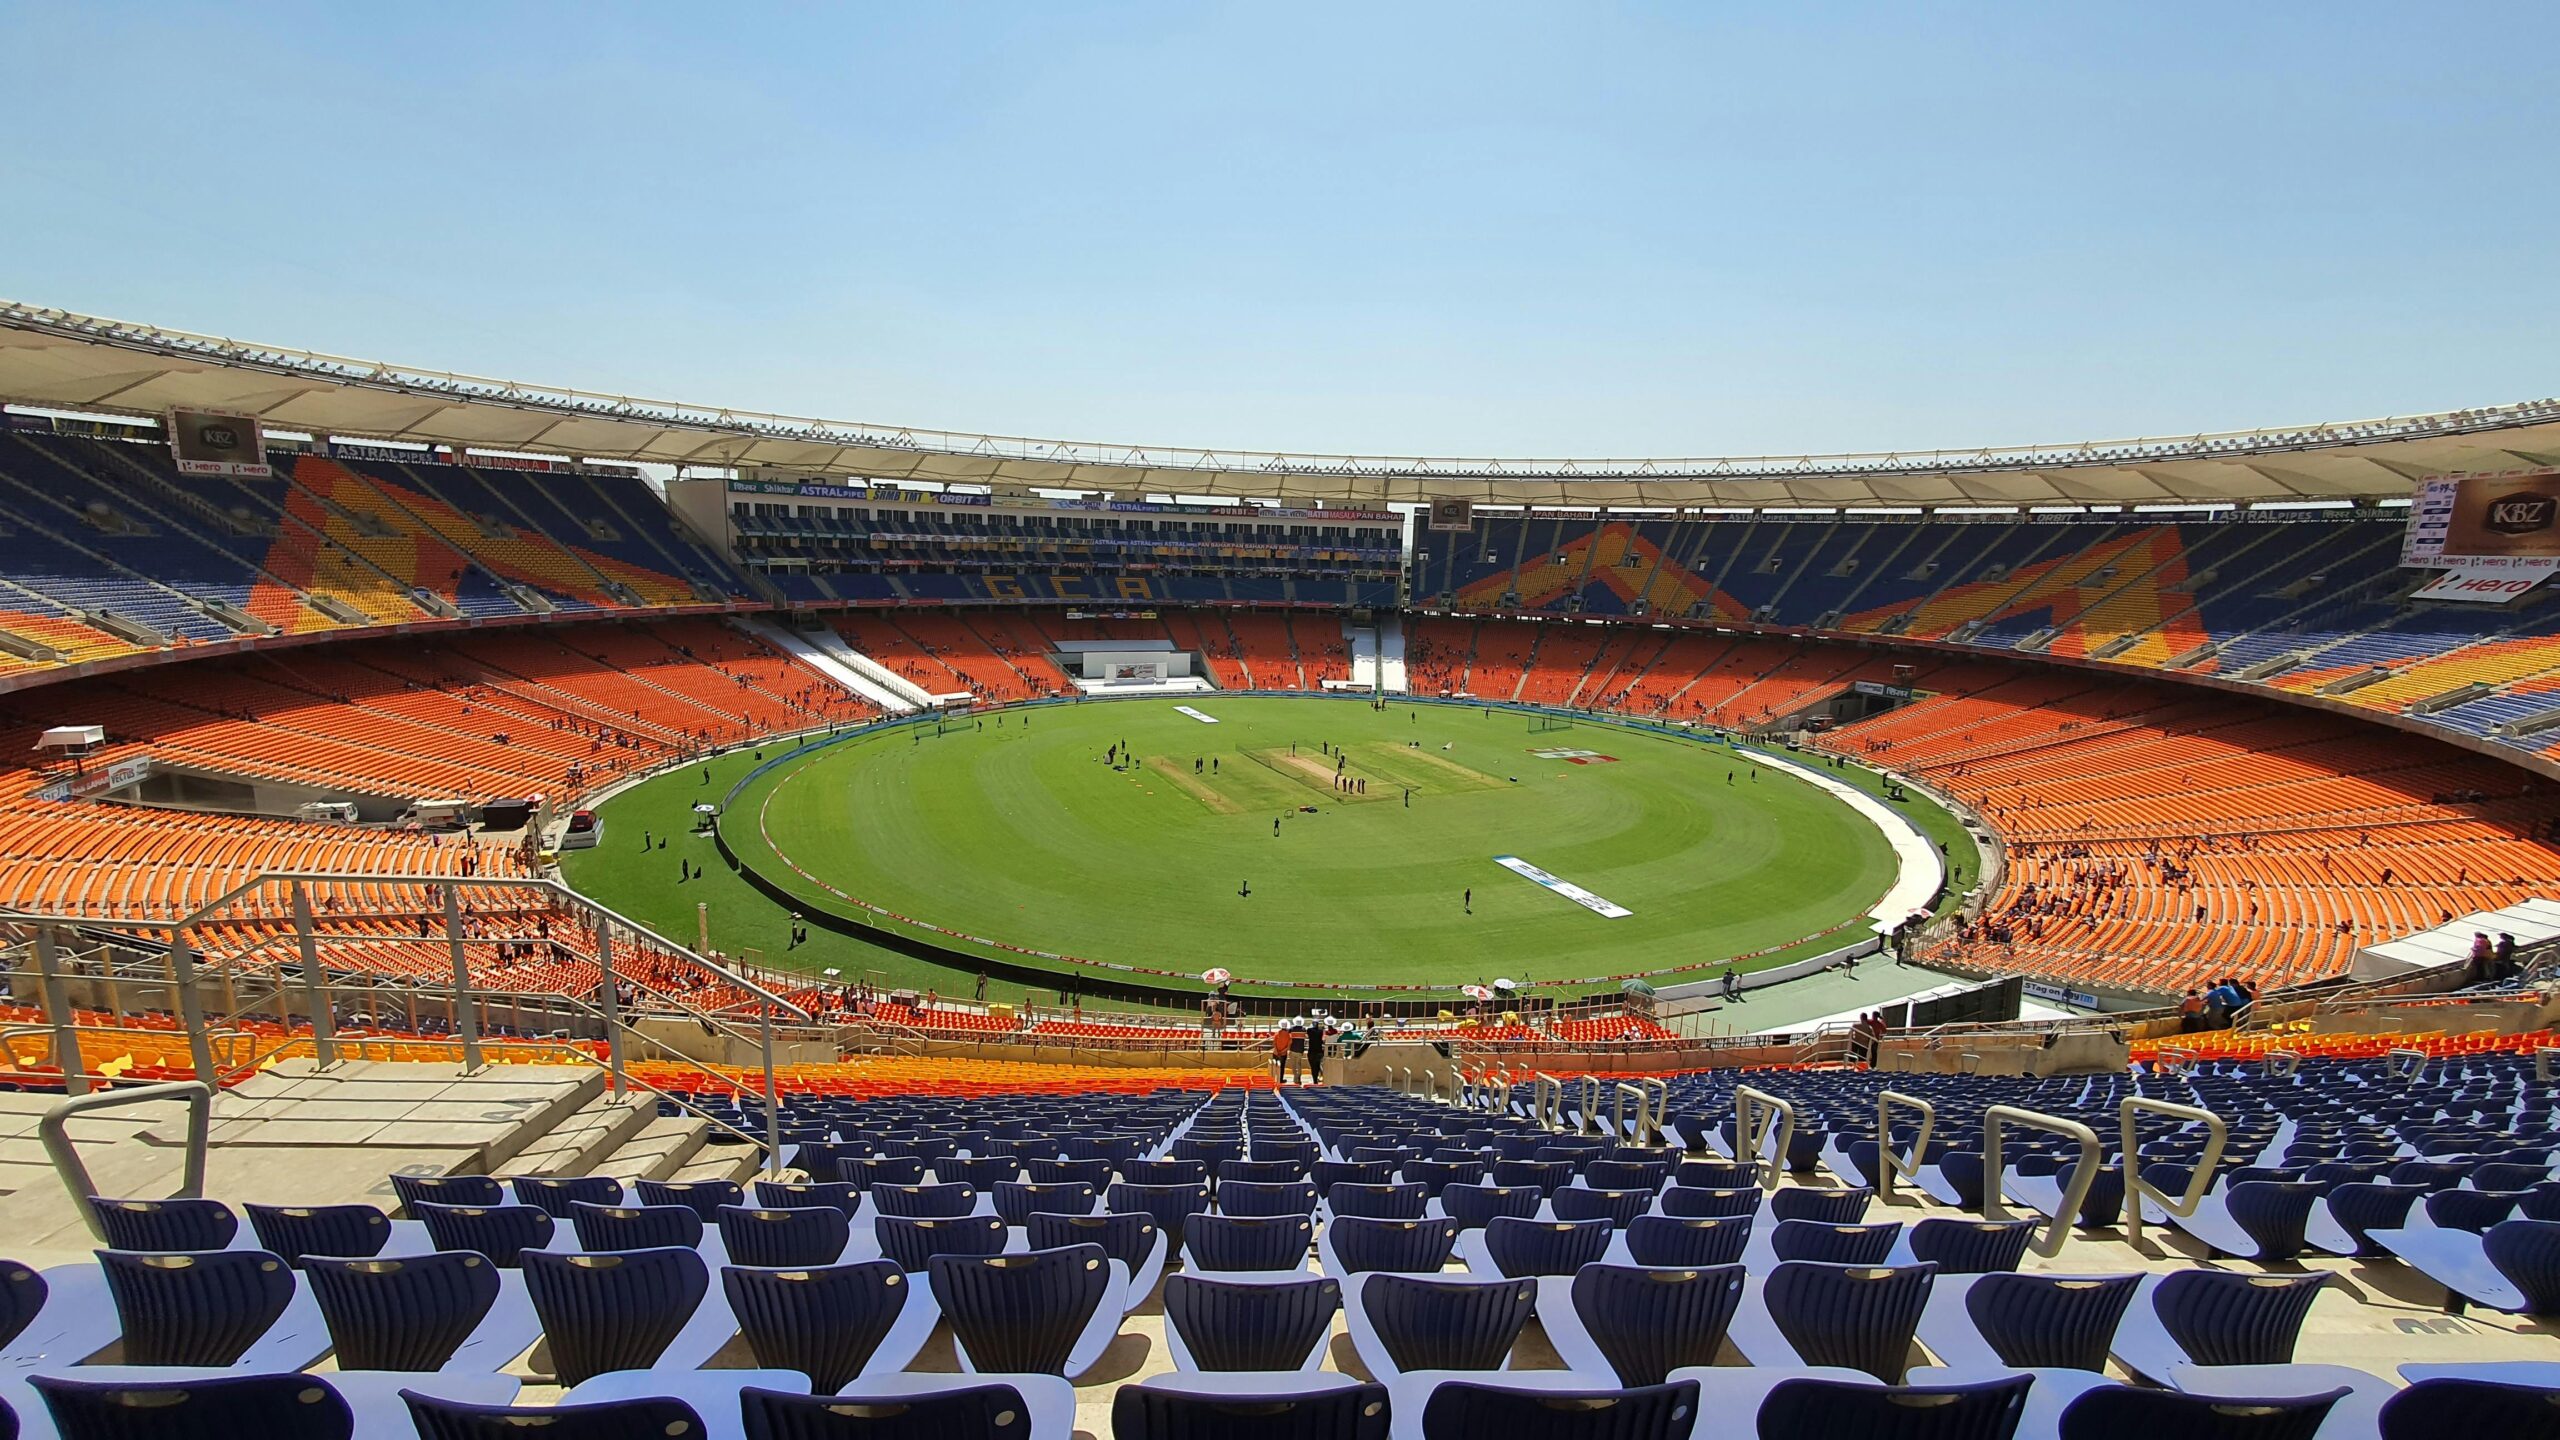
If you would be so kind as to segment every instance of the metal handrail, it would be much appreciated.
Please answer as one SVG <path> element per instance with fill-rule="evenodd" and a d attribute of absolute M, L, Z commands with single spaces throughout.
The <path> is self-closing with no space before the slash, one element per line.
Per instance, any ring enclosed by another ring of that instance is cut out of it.
<path fill-rule="evenodd" d="M 1797 1113 L 1793 1102 L 1746 1085 L 1738 1085 L 1734 1092 L 1736 1160 L 1765 1168 L 1760 1186 L 1768 1191 L 1779 1187 L 1797 1127 Z M 1763 1160 L 1774 1124 L 1775 1149 Z"/>
<path fill-rule="evenodd" d="M 1603 1089 L 1602 1082 L 1595 1076 L 1586 1074 L 1576 1078 L 1579 1094 L 1579 1120 L 1575 1134 L 1588 1137 L 1598 1129 L 1599 1121 L 1600 1099 Z"/>
<path fill-rule="evenodd" d="M 1634 1143 L 1642 1145 L 1659 1138 L 1667 1121 L 1669 1090 L 1668 1083 L 1658 1077 L 1644 1076 L 1632 1081 L 1619 1081 L 1614 1084 L 1611 1106 L 1612 1139 L 1622 1141 L 1628 1138 L 1624 1115 L 1624 1103 L 1631 1094 L 1635 1099 L 1637 1124 L 1633 1136 Z"/>
<path fill-rule="evenodd" d="M 91 1233 L 102 1242 L 108 1240 L 92 1202 L 98 1196 L 91 1176 L 67 1132 L 71 1117 L 109 1108 L 166 1100 L 184 1100 L 189 1107 L 188 1130 L 181 1187 L 176 1198 L 202 1197 L 208 1152 L 212 1086 L 200 1081 L 160 1082 L 124 1090 L 102 1090 L 64 1098 L 38 1118 L 38 1135 L 56 1172 L 71 1195 Z"/>
<path fill-rule="evenodd" d="M 1530 1107 L 1532 1121 L 1551 1131 L 1560 1127 L 1561 1105 L 1563 1082 L 1543 1072 L 1536 1072 L 1533 1077 Z"/>
<path fill-rule="evenodd" d="M 2388 1052 L 2387 1072 L 2391 1077 L 2414 1083 L 2424 1076 L 2430 1058 L 2425 1051 L 2413 1048 L 2395 1047 Z"/>
<path fill-rule="evenodd" d="M 2011 1124 L 2064 1136 L 2078 1144 L 2081 1150 L 2059 1204 L 2039 1237 L 2030 1241 L 2030 1249 L 2047 1259 L 2059 1254 L 2103 1165 L 2100 1143 L 2094 1131 L 2083 1123 L 2021 1107 L 1994 1105 L 1984 1112 L 1983 1165 L 1985 1170 L 1981 1213 L 1987 1221 L 2004 1222 L 2010 1218 L 2004 1192 L 2006 1173 L 2002 1156 L 2002 1133 Z"/>
<path fill-rule="evenodd" d="M 2264 1057 L 2264 1073 L 2270 1078 L 2281 1079 L 2294 1077 L 2299 1072 L 2303 1057 L 2299 1052 L 2279 1049 L 2267 1051 Z"/>
<path fill-rule="evenodd" d="M 1880 1201 L 1891 1202 L 1895 1181 L 1899 1178 L 1917 1182 L 1919 1169 L 1934 1131 L 1936 1116 L 1934 1104 L 1923 1098 L 1885 1089 L 1878 1092 L 1878 1124 L 1879 1168 L 1877 1178 L 1877 1197 Z M 1907 1107 L 1920 1115 L 1920 1127 L 1907 1158 L 1895 1148 L 1892 1138 L 1893 1113 L 1896 1106 Z"/>
<path fill-rule="evenodd" d="M 2120 1143 L 2125 1174 L 2122 1226 L 2128 1242 L 2139 1242 L 2143 1222 L 2142 1202 L 2147 1198 L 2158 1202 L 2169 1214 L 2182 1218 L 2192 1216 L 2209 1190 L 2228 1143 L 2228 1124 L 2219 1114 L 2208 1109 L 2138 1095 L 2125 1097 L 2119 1108 Z M 2209 1133 L 2205 1152 L 2193 1170 L 2185 1191 L 2175 1199 L 2153 1187 L 2141 1174 L 2135 1116 L 2147 1113 L 2204 1123 Z"/>

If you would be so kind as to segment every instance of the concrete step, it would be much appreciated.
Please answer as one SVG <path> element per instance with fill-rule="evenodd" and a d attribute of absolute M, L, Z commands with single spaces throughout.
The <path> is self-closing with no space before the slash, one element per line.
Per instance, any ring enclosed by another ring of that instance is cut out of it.
<path fill-rule="evenodd" d="M 605 1093 L 597 1096 L 546 1133 L 528 1143 L 503 1164 L 492 1167 L 491 1174 L 580 1175 L 590 1173 L 593 1167 L 655 1119 L 655 1097 L 647 1092 L 633 1092 L 617 1098 Z"/>
<path fill-rule="evenodd" d="M 654 1118 L 587 1172 L 628 1181 L 636 1179 L 667 1180 L 702 1150 L 710 1128 L 707 1122 L 689 1115 Z"/>
<path fill-rule="evenodd" d="M 745 1185 L 759 1173 L 760 1147 L 748 1145 L 726 1145 L 706 1143 L 667 1178 L 674 1181 L 729 1180 Z"/>

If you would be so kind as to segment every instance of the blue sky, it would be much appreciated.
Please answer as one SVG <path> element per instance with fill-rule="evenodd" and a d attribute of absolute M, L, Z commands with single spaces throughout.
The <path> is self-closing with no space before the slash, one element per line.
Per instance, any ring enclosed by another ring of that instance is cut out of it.
<path fill-rule="evenodd" d="M 791 413 L 1064 438 L 1413 454 L 1743 454 L 2106 438 L 2440 409 L 2560 394 L 2560 200 L 2548 182 L 2560 123 L 2560 5 L 1740 5 L 1286 4 L 72 6 L 1 0 L 0 294 L 78 310 L 412 364 Z"/>

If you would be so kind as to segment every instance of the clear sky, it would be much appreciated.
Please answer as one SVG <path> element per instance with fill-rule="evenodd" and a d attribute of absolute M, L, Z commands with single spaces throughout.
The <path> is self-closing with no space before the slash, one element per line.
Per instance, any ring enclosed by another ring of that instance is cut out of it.
<path fill-rule="evenodd" d="M 286 345 L 624 393 L 851 419 L 1088 440 L 1448 455 L 1702 455 L 2057 441 L 2364 417 L 2560 395 L 2559 4 L 2491 4 L 1612 5 L 1472 3 L 753 5 L 394 4 L 168 6 L 0 1 L 0 296 Z"/>

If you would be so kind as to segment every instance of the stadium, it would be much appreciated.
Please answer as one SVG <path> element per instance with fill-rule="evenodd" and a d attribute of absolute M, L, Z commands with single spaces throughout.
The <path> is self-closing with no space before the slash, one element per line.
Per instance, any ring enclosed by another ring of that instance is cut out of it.
<path fill-rule="evenodd" d="M 0 404 L 0 1440 L 665 1440 L 2022 1440 L 2560 1438 L 2560 401 L 2549 394 L 2547 197 L 2512 184 L 2487 222 L 2383 192 L 2526 170 L 2548 145 L 2550 16 L 2503 11 L 2446 47 L 2442 16 L 1721 12 L 1119 6 L 646 17 L 645 10 L 11 13 Z"/>

